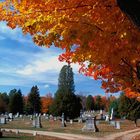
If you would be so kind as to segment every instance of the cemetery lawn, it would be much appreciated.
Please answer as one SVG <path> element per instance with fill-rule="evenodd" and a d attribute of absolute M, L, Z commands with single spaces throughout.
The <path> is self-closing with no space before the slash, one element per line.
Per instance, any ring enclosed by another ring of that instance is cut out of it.
<path fill-rule="evenodd" d="M 12 132 L 3 132 L 3 136 L 4 137 L 0 138 L 0 140 L 63 140 L 65 139 L 54 138 L 56 137 L 44 136 L 39 136 L 41 135 L 34 136 L 30 134 L 23 134 L 25 133 L 20 134 L 22 133 L 18 134 L 18 135 Z"/>
<path fill-rule="evenodd" d="M 25 119 L 16 119 L 13 121 L 9 122 L 6 124 L 0 125 L 1 128 L 20 129 L 34 130 L 45 131 L 60 132 L 64 133 L 81 134 L 91 136 L 100 137 L 108 135 L 115 133 L 121 132 L 129 130 L 136 129 L 134 122 L 127 120 L 125 120 L 121 121 L 120 125 L 121 129 L 116 129 L 107 122 L 103 121 L 99 121 L 101 122 L 96 126 L 98 127 L 100 132 L 95 132 L 97 133 L 91 132 L 82 132 L 82 129 L 85 123 L 81 123 L 75 122 L 73 124 L 67 123 L 67 127 L 61 127 L 61 122 L 60 120 L 54 121 L 51 120 L 49 121 L 42 118 L 42 128 L 36 128 L 32 127 L 32 121 L 27 117 L 23 118 Z M 140 127 L 140 119 L 138 122 L 138 127 Z"/>

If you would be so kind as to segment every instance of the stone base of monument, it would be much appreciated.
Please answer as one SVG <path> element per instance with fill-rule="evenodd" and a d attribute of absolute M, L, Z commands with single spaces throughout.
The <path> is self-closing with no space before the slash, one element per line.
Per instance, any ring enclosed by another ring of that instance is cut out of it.
<path fill-rule="evenodd" d="M 85 126 L 82 128 L 82 131 L 86 132 L 85 131 L 87 132 L 88 131 L 96 132 L 99 132 L 99 130 L 96 125 L 96 117 L 91 118 L 93 117 L 88 117 L 86 120 Z"/>

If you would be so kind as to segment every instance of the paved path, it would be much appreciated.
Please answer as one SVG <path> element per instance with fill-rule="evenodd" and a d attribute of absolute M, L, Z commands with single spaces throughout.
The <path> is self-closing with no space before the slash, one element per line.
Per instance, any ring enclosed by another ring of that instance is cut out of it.
<path fill-rule="evenodd" d="M 98 138 L 96 137 L 86 136 L 73 134 L 63 133 L 52 132 L 44 131 L 27 130 L 19 129 L 3 129 L 5 128 L 1 129 L 1 130 L 10 131 L 18 133 L 18 132 L 21 133 L 26 133 L 36 135 L 36 134 L 50 136 L 54 137 L 61 138 L 68 140 L 114 140 L 119 137 L 121 137 L 121 140 L 131 140 L 133 136 L 134 137 L 136 135 L 140 134 L 140 128 L 136 129 L 123 132 L 121 132 L 113 134 Z"/>

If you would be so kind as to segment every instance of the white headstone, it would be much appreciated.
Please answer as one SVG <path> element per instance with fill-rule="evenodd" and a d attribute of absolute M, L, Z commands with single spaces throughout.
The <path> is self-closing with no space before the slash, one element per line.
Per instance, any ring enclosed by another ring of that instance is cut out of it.
<path fill-rule="evenodd" d="M 105 115 L 105 121 L 109 121 L 109 115 Z"/>
<path fill-rule="evenodd" d="M 37 132 L 35 130 L 33 133 L 33 136 L 36 136 L 37 134 Z"/>
<path fill-rule="evenodd" d="M 114 118 L 114 109 L 112 107 L 111 112 L 110 120 L 113 120 Z"/>
<path fill-rule="evenodd" d="M 118 121 L 116 121 L 116 129 L 120 129 L 120 122 Z"/>
<path fill-rule="evenodd" d="M 9 113 L 9 121 L 12 121 L 13 119 L 13 113 Z"/>
<path fill-rule="evenodd" d="M 0 118 L 0 124 L 6 124 L 6 118 L 4 117 L 2 118 Z"/>
<path fill-rule="evenodd" d="M 73 120 L 71 118 L 70 123 L 71 124 L 73 124 Z"/>

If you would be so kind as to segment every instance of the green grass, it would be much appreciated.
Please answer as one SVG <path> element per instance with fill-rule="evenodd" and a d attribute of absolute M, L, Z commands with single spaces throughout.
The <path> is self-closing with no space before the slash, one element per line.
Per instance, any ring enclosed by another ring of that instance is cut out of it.
<path fill-rule="evenodd" d="M 134 123 L 131 121 L 126 120 L 122 122 L 121 123 L 121 129 L 119 130 L 116 129 L 112 126 L 108 124 L 110 123 L 103 121 L 101 121 L 99 125 L 96 127 L 98 127 L 100 132 L 95 133 L 91 132 L 82 132 L 82 129 L 84 125 L 84 123 L 82 123 L 74 122 L 73 124 L 67 123 L 67 127 L 61 127 L 61 121 L 49 121 L 42 118 L 42 128 L 36 128 L 32 127 L 32 122 L 29 118 L 25 117 L 23 118 L 25 119 L 18 119 L 8 123 L 4 125 L 1 125 L 1 128 L 5 128 L 22 129 L 36 130 L 43 131 L 50 131 L 64 133 L 68 133 L 79 134 L 93 136 L 98 137 L 107 135 L 124 131 L 129 130 L 135 129 Z M 140 120 L 138 123 L 139 127 L 140 125 Z"/>

